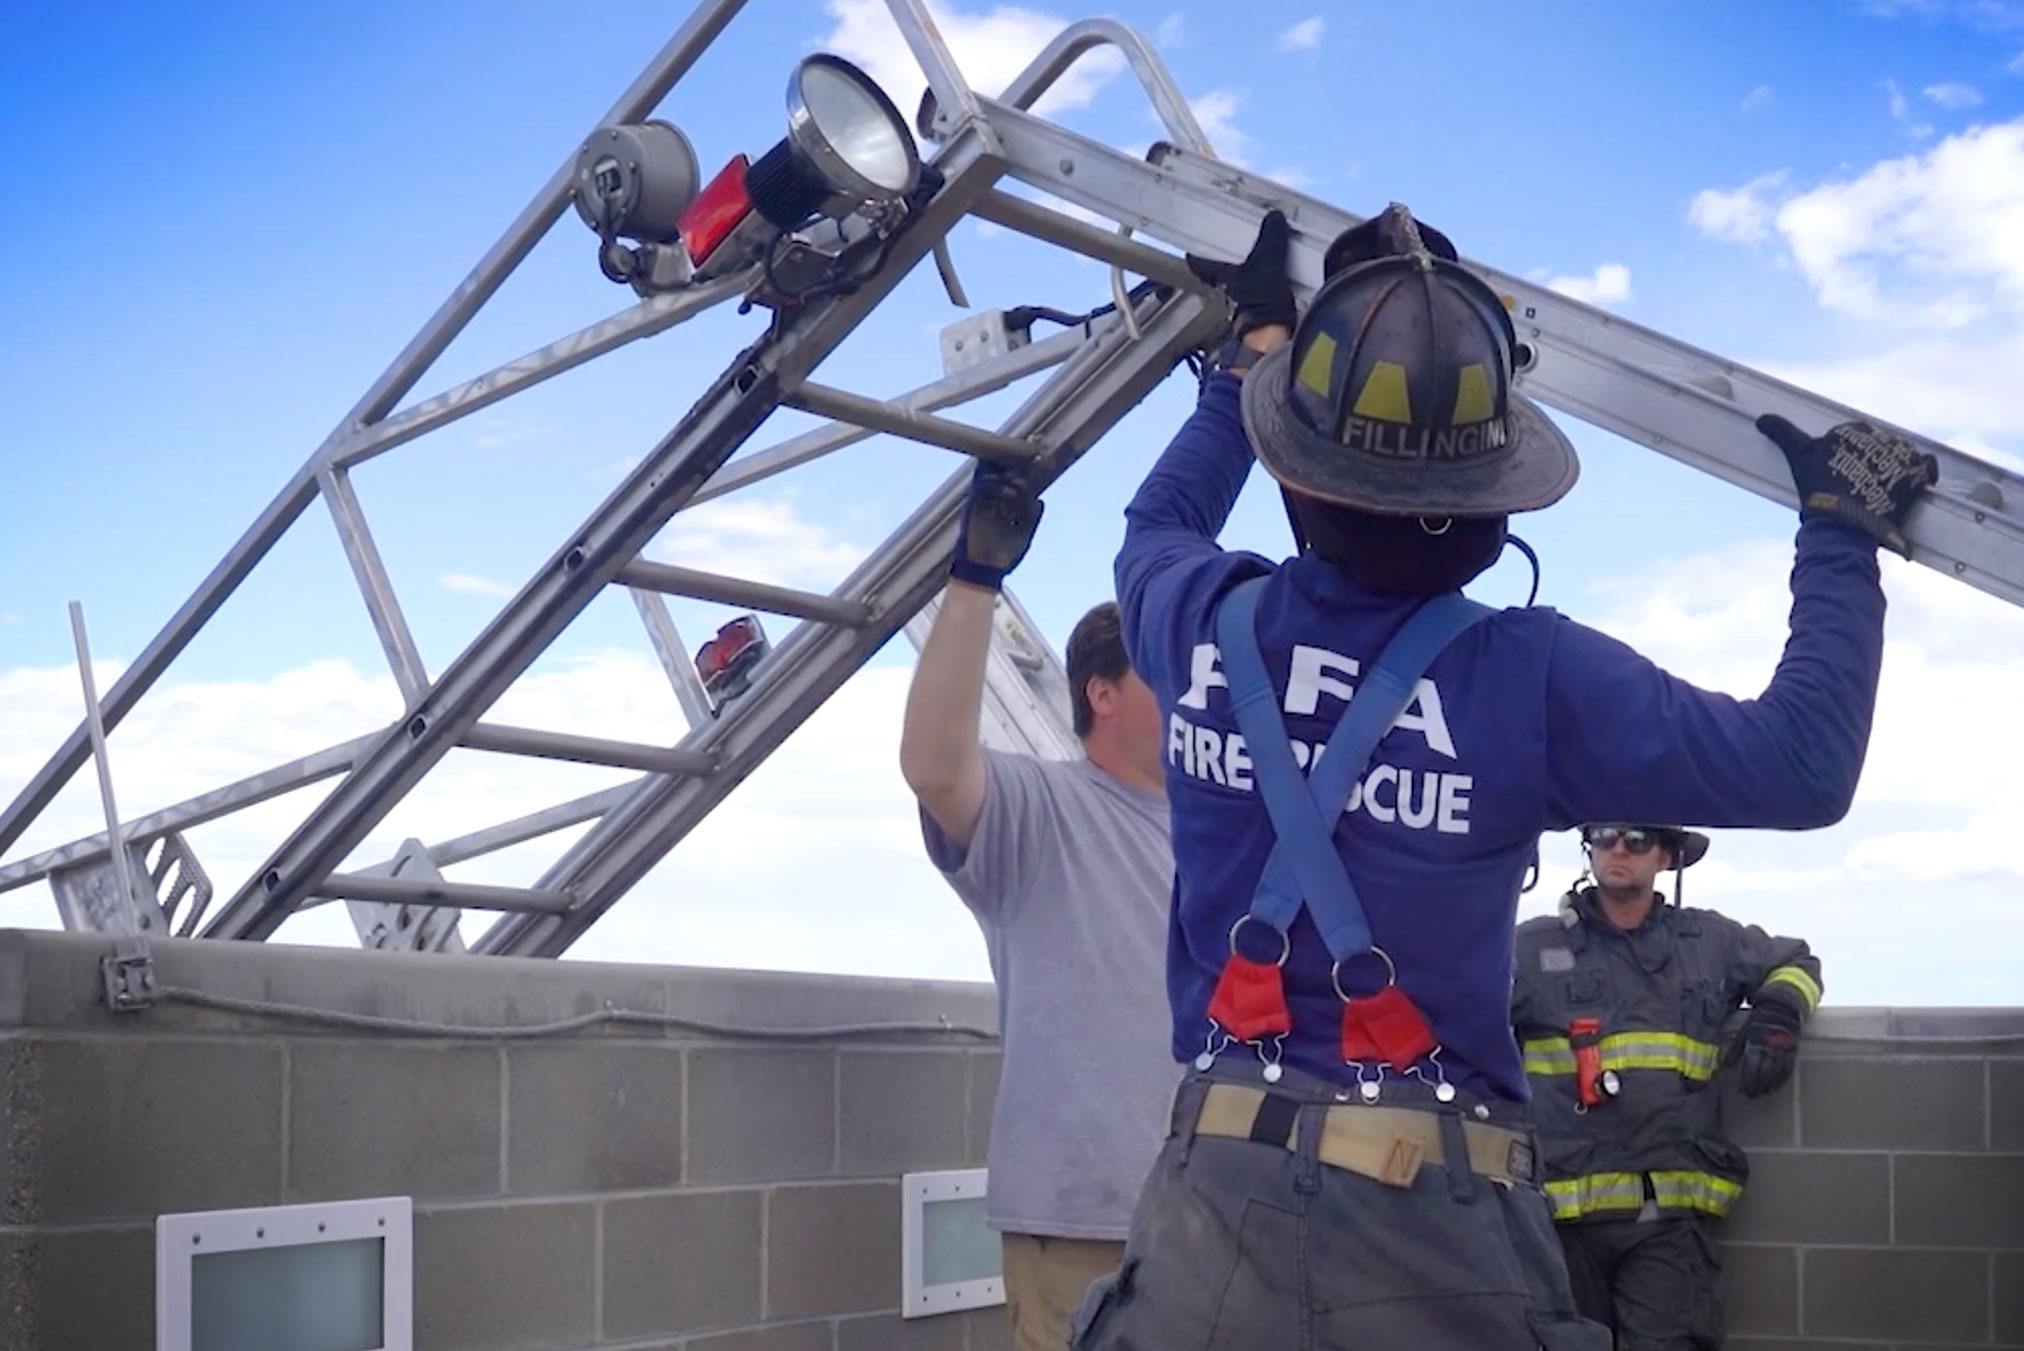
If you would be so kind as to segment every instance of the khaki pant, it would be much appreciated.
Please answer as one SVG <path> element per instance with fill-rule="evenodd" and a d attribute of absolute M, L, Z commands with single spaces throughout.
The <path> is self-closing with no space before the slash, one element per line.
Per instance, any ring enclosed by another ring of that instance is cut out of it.
<path fill-rule="evenodd" d="M 1065 1351 L 1068 1345 L 1070 1322 L 1086 1290 L 1095 1280 L 1117 1269 L 1125 1247 L 1122 1241 L 1095 1241 L 1009 1233 L 1003 1233 L 1003 1284 L 1012 1326 L 1013 1351 Z"/>

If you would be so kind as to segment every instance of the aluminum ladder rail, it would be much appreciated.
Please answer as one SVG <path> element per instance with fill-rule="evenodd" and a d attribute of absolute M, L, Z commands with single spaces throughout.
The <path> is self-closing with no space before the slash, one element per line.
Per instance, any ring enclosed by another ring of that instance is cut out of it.
<path fill-rule="evenodd" d="M 1898 432 L 1939 461 L 1940 481 L 1911 512 L 1905 526 L 1915 561 L 2010 602 L 2024 605 L 2024 477 L 1917 433 L 1671 338 L 1497 269 L 1469 262 L 1507 302 L 1521 342 L 1519 385 L 1538 401 L 1789 507 L 1798 504 L 1783 456 L 1752 425 L 1760 414 L 1775 413 L 1812 432 L 1858 417 Z M 1365 219 L 1175 144 L 1156 145 L 1142 161 L 1035 117 L 1018 106 L 1032 100 L 1017 82 L 1001 101 L 979 98 L 978 113 L 1004 147 L 1010 176 L 1184 252 L 1236 260 L 1250 250 L 1262 212 L 1275 207 L 1287 214 L 1294 235 L 1290 263 L 1298 295 L 1308 299 L 1321 280 L 1322 254 L 1334 237 Z M 1135 246 L 1055 210 L 994 190 L 976 212 L 995 223 L 1130 268 Z"/>

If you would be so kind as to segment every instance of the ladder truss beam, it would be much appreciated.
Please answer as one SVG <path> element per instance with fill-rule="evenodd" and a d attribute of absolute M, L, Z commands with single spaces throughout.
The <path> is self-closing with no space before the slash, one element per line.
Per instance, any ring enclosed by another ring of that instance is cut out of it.
<path fill-rule="evenodd" d="M 865 602 L 815 594 L 700 570 L 636 560 L 619 571 L 617 582 L 651 592 L 716 602 L 733 606 L 850 627 L 862 627 L 874 619 L 874 608 Z"/>
<path fill-rule="evenodd" d="M 555 956 L 564 951 L 663 857 L 942 586 L 952 553 L 957 515 L 967 490 L 967 475 L 959 471 L 844 583 L 843 590 L 890 598 L 879 622 L 863 630 L 800 625 L 761 663 L 747 692 L 695 740 L 698 748 L 718 752 L 721 772 L 706 779 L 644 779 L 623 804 L 612 809 L 545 874 L 538 885 L 569 890 L 581 900 L 567 916 L 504 918 L 472 946 L 480 955 Z M 1006 430 L 1013 436 L 1044 436 L 1056 449 L 1034 466 L 1037 485 L 1044 487 L 1163 380 L 1186 352 L 1207 342 L 1221 322 L 1221 310 L 1192 295 L 1176 293 L 1164 300 L 1148 300 L 1142 340 L 1132 343 L 1118 327 L 1082 349 L 1015 413 Z"/>
<path fill-rule="evenodd" d="M 1085 334 L 1079 330 L 1058 333 L 885 402 L 889 405 L 924 412 L 932 412 L 996 392 L 1025 377 L 1056 366 L 1074 354 L 1085 343 Z M 691 500 L 693 505 L 739 489 L 873 436 L 874 430 L 848 423 L 833 422 L 797 436 L 768 449 L 739 457 L 714 476 Z M 1089 325 L 1091 336 L 1118 321 L 1106 314 Z"/>
<path fill-rule="evenodd" d="M 1042 451 L 1043 447 L 938 416 L 813 383 L 802 383 L 784 394 L 782 402 L 797 409 L 864 428 L 1018 468 L 1029 466 Z"/>
<path fill-rule="evenodd" d="M 528 728 L 481 722 L 475 725 L 462 737 L 462 744 L 469 749 L 522 756 L 554 759 L 665 774 L 708 774 L 714 767 L 714 760 L 709 754 Z"/>
<path fill-rule="evenodd" d="M 907 227 L 892 237 L 887 265 L 854 293 L 815 301 L 744 352 L 587 522 L 444 673 L 404 725 L 379 741 L 351 772 L 228 901 L 205 932 L 205 937 L 266 938 L 481 717 L 554 639 L 717 471 L 777 406 L 782 388 L 799 383 L 915 265 L 999 174 L 999 161 L 982 153 L 980 139 L 965 131 L 938 157 L 946 183 Z"/>
<path fill-rule="evenodd" d="M 422 881 L 333 872 L 317 882 L 313 892 L 327 900 L 342 900 L 421 907 L 449 906 L 514 913 L 558 914 L 569 910 L 576 900 L 565 891 L 528 889 L 438 881 Z"/>
<path fill-rule="evenodd" d="M 134 845 L 230 815 L 237 811 L 345 772 L 377 737 L 373 734 L 333 746 L 123 824 L 123 834 Z M 24 886 L 58 871 L 111 858 L 107 835 L 100 833 L 36 854 L 0 869 L 0 892 Z"/>
<path fill-rule="evenodd" d="M 742 292 L 749 282 L 744 273 L 713 279 L 689 290 L 653 297 L 479 376 L 470 379 L 384 419 L 349 432 L 328 451 L 327 462 L 334 467 L 349 468 L 398 447 L 637 340 L 662 333 Z"/>
<path fill-rule="evenodd" d="M 321 446 L 289 482 L 104 697 L 100 716 L 109 735 L 306 508 L 317 492 L 317 475 L 331 454 L 357 429 L 382 421 L 457 336 L 568 207 L 576 163 L 573 154 L 562 163 L 539 192 Z M 704 0 L 649 65 L 596 125 L 630 122 L 647 117 L 742 8 L 746 0 Z M 89 731 L 82 722 L 0 816 L 0 854 L 4 854 L 81 768 L 89 752 Z"/>

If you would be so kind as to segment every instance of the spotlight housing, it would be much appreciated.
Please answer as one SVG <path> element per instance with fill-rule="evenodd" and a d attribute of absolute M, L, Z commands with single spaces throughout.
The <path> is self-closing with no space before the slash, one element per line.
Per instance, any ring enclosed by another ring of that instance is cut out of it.
<path fill-rule="evenodd" d="M 841 216 L 863 205 L 903 200 L 919 183 L 922 162 L 907 123 L 885 93 L 857 66 L 831 54 L 813 54 L 799 63 L 789 81 L 787 103 L 789 118 L 788 135 L 751 166 L 745 182 L 755 209 L 777 229 L 792 230 L 819 212 Z"/>
<path fill-rule="evenodd" d="M 680 217 L 697 195 L 701 182 L 697 158 L 686 136 L 670 122 L 655 120 L 642 123 L 604 126 L 593 132 L 578 152 L 574 178 L 574 204 L 580 219 L 603 238 L 623 238 L 651 244 L 668 244 L 680 239 Z"/>

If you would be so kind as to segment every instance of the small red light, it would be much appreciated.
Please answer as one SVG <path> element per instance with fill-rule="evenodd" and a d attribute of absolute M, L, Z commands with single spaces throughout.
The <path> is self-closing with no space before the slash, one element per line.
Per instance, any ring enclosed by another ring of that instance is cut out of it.
<path fill-rule="evenodd" d="M 692 201 L 679 217 L 679 229 L 692 265 L 700 266 L 753 208 L 745 186 L 745 175 L 750 163 L 747 156 L 740 154 L 731 159 Z"/>

